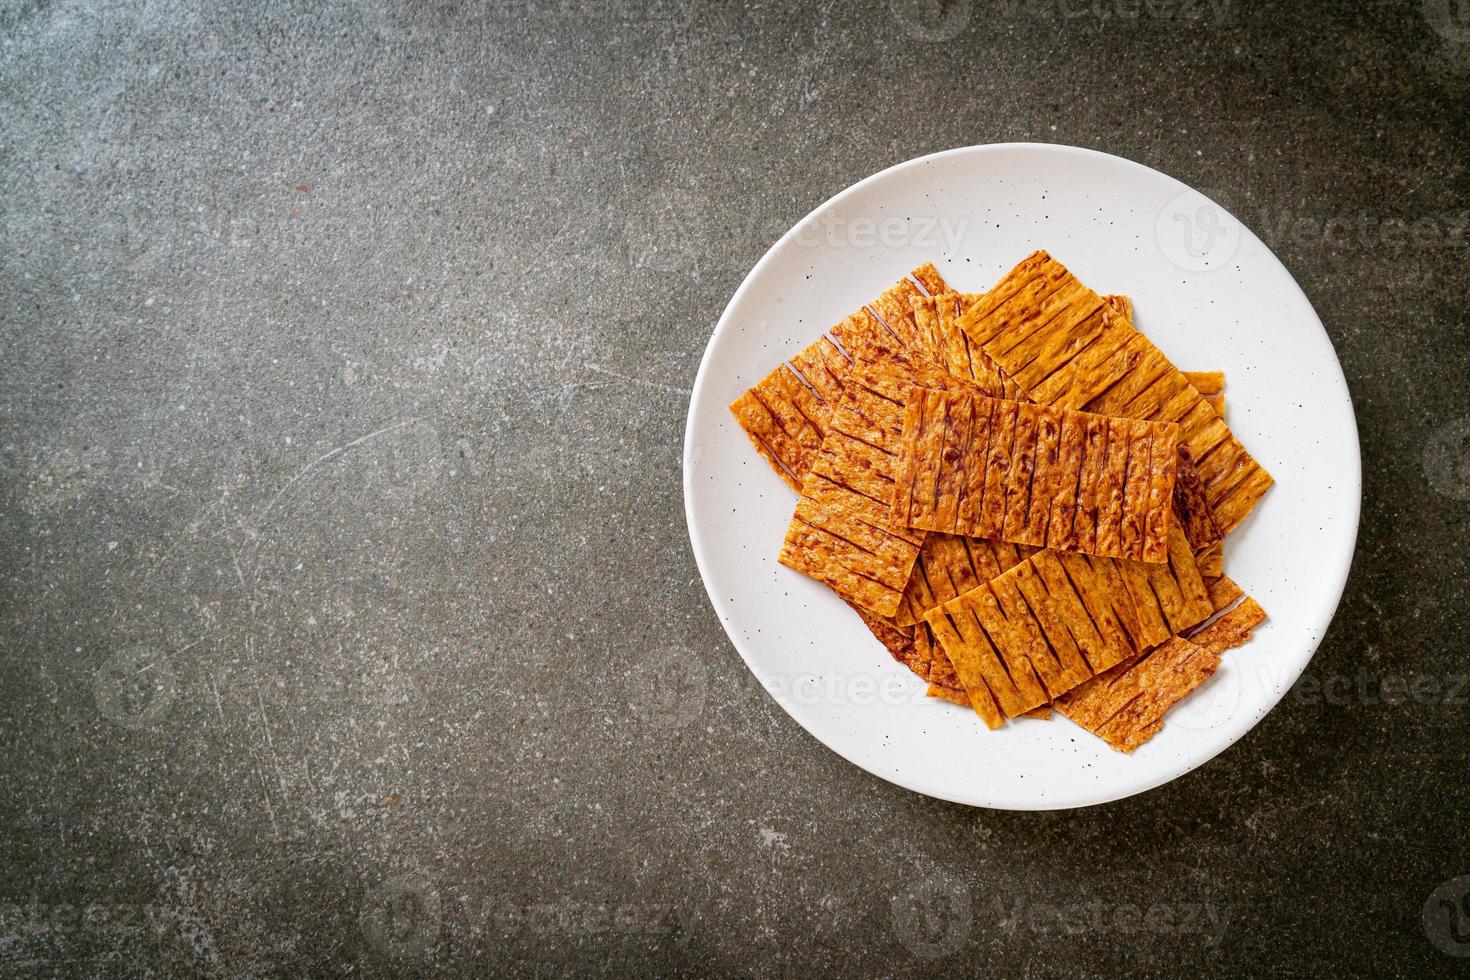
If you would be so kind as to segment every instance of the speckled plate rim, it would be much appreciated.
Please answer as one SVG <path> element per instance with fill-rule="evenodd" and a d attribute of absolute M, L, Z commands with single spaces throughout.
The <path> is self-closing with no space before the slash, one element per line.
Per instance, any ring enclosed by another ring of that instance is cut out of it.
<path fill-rule="evenodd" d="M 1345 378 L 1329 337 L 1303 291 L 1275 254 L 1236 217 L 1207 197 L 1203 199 L 1239 225 L 1240 244 L 1263 253 L 1303 308 L 1314 327 L 1326 383 L 1344 413 L 1331 436 L 1345 441 L 1342 468 L 1336 474 L 1337 533 L 1327 550 L 1318 553 L 1318 572 L 1325 589 L 1320 591 L 1313 617 L 1318 627 L 1267 683 L 1262 707 L 1249 718 L 1233 717 L 1220 737 L 1200 741 L 1199 750 L 1187 753 L 1172 765 L 1154 765 L 1148 774 L 1062 799 L 993 796 L 955 790 L 943 777 L 910 769 L 883 771 L 859 757 L 855 747 L 773 686 L 771 676 L 736 625 L 740 616 L 713 581 L 711 551 L 723 543 L 706 540 L 695 481 L 704 441 L 701 427 L 722 415 L 728 419 L 728 399 L 714 393 L 711 381 L 722 343 L 749 296 L 774 265 L 785 260 L 797 234 L 875 185 L 935 163 L 1016 151 L 1063 155 L 1112 167 L 1120 166 L 1167 182 L 1177 194 L 1200 194 L 1184 183 L 1143 164 L 1098 151 L 1060 144 L 1032 143 L 999 143 L 957 148 L 923 156 L 887 168 L 852 185 L 814 209 L 788 231 L 763 255 L 733 294 L 712 333 L 695 377 L 685 429 L 683 483 L 686 517 L 692 549 L 708 596 L 726 632 L 747 666 L 782 708 L 814 738 L 853 764 L 895 784 L 927 796 L 977 807 L 1018 810 L 1055 810 L 1095 805 L 1132 796 L 1172 781 L 1216 757 L 1254 727 L 1278 703 L 1310 662 L 1340 602 L 1355 552 L 1361 505 L 1361 460 L 1355 416 Z M 806 342 L 816 338 L 823 327 L 811 323 Z M 781 361 L 782 353 L 772 353 L 770 367 Z M 988 736 L 977 722 L 975 738 Z M 1256 514 L 1237 535 L 1248 533 Z M 973 283 L 959 283 L 957 289 L 977 288 Z M 741 378 L 743 384 L 752 384 L 758 377 Z M 1213 365 L 1199 364 L 1186 367 L 1208 369 Z M 784 356 L 796 352 L 804 343 L 792 347 Z M 1227 398 L 1232 388 L 1227 374 Z M 1149 330 L 1146 316 L 1140 325 Z"/>

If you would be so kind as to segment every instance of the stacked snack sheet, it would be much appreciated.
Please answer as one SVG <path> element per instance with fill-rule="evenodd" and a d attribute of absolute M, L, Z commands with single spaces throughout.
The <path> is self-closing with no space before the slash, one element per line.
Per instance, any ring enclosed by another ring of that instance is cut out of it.
<path fill-rule="evenodd" d="M 1044 718 L 1056 711 L 1123 752 L 1131 752 L 1161 729 L 1166 711 L 1213 675 L 1226 651 L 1247 641 L 1266 613 L 1223 573 L 1224 544 L 1273 482 L 1226 426 L 1223 373 L 1180 371 L 1132 322 L 1132 303 L 1124 296 L 1099 296 L 1043 251 L 1038 250 L 983 294 L 958 293 L 927 263 L 851 314 L 735 400 L 730 409 L 756 449 L 798 496 L 778 560 L 835 590 L 897 660 L 927 682 L 930 697 L 968 706 L 992 729 L 1017 716 Z"/>

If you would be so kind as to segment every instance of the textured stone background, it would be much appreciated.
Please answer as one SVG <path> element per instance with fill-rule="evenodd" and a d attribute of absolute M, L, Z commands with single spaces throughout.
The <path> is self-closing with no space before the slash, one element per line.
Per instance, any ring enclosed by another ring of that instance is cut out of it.
<path fill-rule="evenodd" d="M 1470 474 L 1469 230 L 1470 15 L 1450 0 L 1372 4 L 1095 0 L 870 4 L 361 3 L 0 1 L 0 739 L 0 973 L 659 972 L 1104 975 L 1120 971 L 1449 974 L 1470 964 L 1466 841 Z M 686 541 L 678 475 L 686 394 L 713 322 L 742 276 L 783 229 L 834 192 L 885 166 L 939 148 L 1002 140 L 1055 140 L 1117 152 L 1214 191 L 1272 244 L 1312 298 L 1338 348 L 1360 415 L 1366 493 L 1359 553 L 1338 618 L 1300 689 L 1222 758 L 1165 788 L 1109 807 L 1049 815 L 976 812 L 914 796 L 854 769 L 807 737 L 750 679 L 707 604 Z M 668 663 L 688 663 L 679 703 L 653 682 Z"/>

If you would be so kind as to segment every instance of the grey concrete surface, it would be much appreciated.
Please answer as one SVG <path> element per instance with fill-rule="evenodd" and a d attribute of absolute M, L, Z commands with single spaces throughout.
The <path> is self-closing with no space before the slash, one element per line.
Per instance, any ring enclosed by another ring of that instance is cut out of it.
<path fill-rule="evenodd" d="M 1470 19 L 1450 0 L 1348 4 L 1097 0 L 859 4 L 239 2 L 0 1 L 0 739 L 0 975 L 798 974 L 803 975 L 1464 974 L 1470 946 L 1467 750 L 1466 543 L 1470 543 L 1469 256 Z M 806 736 L 750 679 L 707 604 L 685 537 L 679 465 L 687 390 L 722 304 L 771 240 L 826 196 L 889 164 L 944 147 L 1005 140 L 1063 141 L 1126 155 L 1218 193 L 1267 239 L 1309 293 L 1337 345 L 1358 409 L 1366 475 L 1362 535 L 1348 593 L 1304 685 L 1222 758 L 1162 789 L 1105 808 L 1041 815 L 974 811 L 914 796 L 853 768 Z M 688 664 L 681 702 L 654 683 L 667 664 Z"/>

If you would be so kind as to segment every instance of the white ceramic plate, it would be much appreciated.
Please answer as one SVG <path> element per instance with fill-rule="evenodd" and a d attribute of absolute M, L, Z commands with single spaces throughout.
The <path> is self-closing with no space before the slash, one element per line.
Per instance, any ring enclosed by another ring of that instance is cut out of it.
<path fill-rule="evenodd" d="M 867 771 L 924 794 L 973 805 L 1014 809 L 1050 809 L 1089 805 L 1135 794 L 1180 776 L 1226 749 L 1275 706 L 1306 665 L 1325 632 L 1345 583 L 1356 539 L 1361 481 L 1356 425 L 1344 377 L 1322 324 L 1293 278 L 1262 242 L 1221 207 L 1171 177 L 1121 158 L 1079 148 L 1037 144 L 1006 144 L 957 149 L 909 161 L 861 181 L 817 208 L 770 249 L 741 284 L 717 325 L 696 378 L 686 430 L 683 492 L 693 549 L 710 598 L 728 634 L 752 671 L 791 716 L 825 745 Z M 982 292 L 1036 248 L 1045 248 L 1096 291 L 1133 296 L 1137 324 L 1184 370 L 1225 370 L 1229 426 L 1276 478 L 1276 485 L 1225 547 L 1226 572 L 1262 603 L 1270 617 L 1245 647 L 1229 652 L 1218 674 L 1171 712 L 1161 733 L 1130 756 L 1117 753 L 1065 719 L 1020 720 L 989 732 L 972 712 L 926 698 L 923 684 L 890 656 L 832 592 L 775 561 L 796 498 L 750 445 L 726 406 L 771 369 L 923 261 L 934 261 L 953 288 Z"/>

